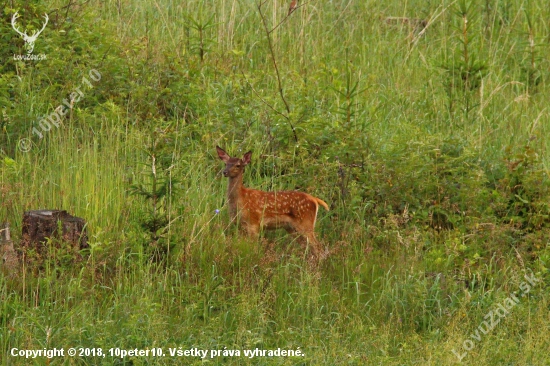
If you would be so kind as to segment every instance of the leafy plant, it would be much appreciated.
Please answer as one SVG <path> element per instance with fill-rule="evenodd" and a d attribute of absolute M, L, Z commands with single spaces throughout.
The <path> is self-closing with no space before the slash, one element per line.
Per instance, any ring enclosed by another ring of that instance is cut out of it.
<path fill-rule="evenodd" d="M 358 100 L 358 98 L 367 88 L 361 89 L 359 87 L 361 83 L 361 75 L 353 66 L 349 61 L 346 66 L 345 81 L 343 86 L 335 89 L 337 93 L 343 100 L 342 106 L 337 111 L 337 113 L 342 115 L 344 118 L 346 128 L 351 128 L 351 122 L 356 113 L 356 109 L 360 107 Z"/>
<path fill-rule="evenodd" d="M 487 65 L 485 61 L 481 59 L 479 53 L 474 48 L 476 37 L 476 31 L 474 28 L 477 23 L 476 2 L 471 0 L 460 0 L 457 3 L 454 13 L 459 20 L 459 24 L 456 29 L 459 35 L 459 44 L 454 54 L 440 66 L 445 70 L 444 84 L 448 100 L 448 108 L 451 115 L 454 111 L 456 101 L 460 102 L 464 117 L 467 117 L 474 106 L 474 92 L 478 90 L 481 84 L 481 81 L 487 70 Z"/>
<path fill-rule="evenodd" d="M 149 146 L 144 150 L 147 156 L 148 163 L 143 163 L 147 169 L 142 174 L 144 182 L 135 183 L 130 186 L 130 193 L 142 197 L 147 205 L 142 211 L 137 219 L 142 229 L 146 232 L 149 237 L 149 247 L 155 259 L 160 260 L 165 253 L 167 248 L 163 245 L 162 241 L 170 224 L 169 218 L 170 204 L 170 199 L 172 195 L 174 185 L 178 181 L 171 176 L 171 170 L 173 167 L 172 161 L 173 157 L 169 152 L 171 140 L 169 124 L 161 130 L 160 125 L 153 127 L 152 135 L 149 142 Z"/>
<path fill-rule="evenodd" d="M 527 54 L 526 64 L 521 66 L 522 76 L 522 80 L 526 84 L 527 92 L 536 93 L 538 85 L 542 82 L 542 72 L 539 65 L 541 61 L 538 50 L 542 45 L 536 43 L 536 37 L 531 14 L 528 9 L 524 9 L 525 17 L 528 30 Z"/>
<path fill-rule="evenodd" d="M 205 17 L 203 13 L 203 3 L 199 7 L 199 11 L 197 17 L 189 15 L 186 16 L 187 26 L 195 31 L 196 34 L 193 38 L 188 32 L 189 47 L 192 51 L 196 51 L 198 54 L 200 62 L 203 63 L 205 55 L 209 50 L 211 45 L 216 43 L 215 39 L 207 34 L 207 31 L 217 25 L 214 21 L 215 13 L 212 13 L 209 17 Z"/>
<path fill-rule="evenodd" d="M 517 224 L 523 229 L 529 231 L 542 229 L 544 227 L 548 227 L 550 223 L 550 204 L 547 199 L 550 194 L 550 178 L 547 172 L 541 164 L 540 155 L 528 142 L 519 153 L 512 154 L 510 146 L 507 148 L 508 156 L 506 161 L 507 165 L 506 175 L 499 183 L 500 192 L 507 198 L 506 210 L 501 211 L 501 215 L 502 219 L 508 222 Z"/>

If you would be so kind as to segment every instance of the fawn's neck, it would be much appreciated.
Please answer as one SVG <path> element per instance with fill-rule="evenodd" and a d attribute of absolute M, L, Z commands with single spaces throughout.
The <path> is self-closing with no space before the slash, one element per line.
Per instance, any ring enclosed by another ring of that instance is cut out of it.
<path fill-rule="evenodd" d="M 233 220 L 236 216 L 237 212 L 237 207 L 239 200 L 239 196 L 243 187 L 243 175 L 241 174 L 236 177 L 230 178 L 229 177 L 229 181 L 227 195 L 230 215 Z"/>

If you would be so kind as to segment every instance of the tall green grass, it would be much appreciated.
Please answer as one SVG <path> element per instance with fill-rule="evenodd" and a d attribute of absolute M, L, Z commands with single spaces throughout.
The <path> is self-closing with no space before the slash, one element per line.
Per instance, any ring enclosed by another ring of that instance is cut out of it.
<path fill-rule="evenodd" d="M 3 133 L 0 159 L 0 218 L 10 221 L 15 242 L 20 238 L 22 212 L 33 209 L 64 209 L 87 220 L 90 247 L 82 261 L 74 261 L 50 242 L 52 256 L 40 265 L 26 263 L 16 278 L 0 275 L 0 336 L 2 365 L 28 363 L 9 354 L 10 348 L 33 349 L 60 347 L 145 348 L 254 349 L 302 349 L 304 358 L 214 358 L 213 364 L 434 364 L 456 364 L 463 345 L 493 307 L 519 288 L 524 274 L 533 271 L 542 281 L 490 332 L 482 337 L 462 362 L 481 364 L 548 364 L 548 278 L 549 253 L 548 184 L 548 20 L 550 10 L 543 2 L 445 1 L 436 3 L 356 1 L 306 2 L 270 34 L 290 113 L 286 116 L 257 4 L 245 1 L 95 1 L 69 9 L 70 19 L 60 17 L 36 43 L 48 53 L 48 61 L 40 64 L 6 63 L 0 83 Z M 228 224 L 222 163 L 214 154 L 214 145 L 225 147 L 234 157 L 253 150 L 253 162 L 245 174 L 245 185 L 264 190 L 301 189 L 329 201 L 331 211 L 318 213 L 317 232 L 330 255 L 316 271 L 308 266 L 302 248 L 283 232 L 268 233 L 258 242 L 246 238 Z M 30 132 L 40 116 L 50 113 L 92 67 L 103 76 L 62 123 L 39 139 Z M 168 219 L 155 249 L 142 219 L 152 210 L 151 200 L 131 191 L 137 183 L 149 190 L 153 184 L 153 155 L 156 175 L 170 182 L 159 212 Z M 200 364 L 201 359 L 139 358 L 117 359 L 111 356 L 52 359 L 50 364 Z M 272 29 L 287 16 L 288 1 L 267 1 L 262 9 Z M 480 84 L 464 86 L 461 80 L 472 65 L 464 61 L 466 53 L 484 64 L 484 72 L 468 74 Z M 67 4 L 48 0 L 31 7 L 16 3 L 30 17 Z M 428 26 L 422 35 L 409 24 L 414 19 L 426 19 Z M 16 147 L 20 138 L 31 138 L 33 148 L 25 153 Z M 3 39 L 7 50 L 17 52 L 21 40 Z M 387 21 L 387 17 L 406 17 L 409 21 Z M 297 143 L 288 123 L 295 125 Z M 464 32 L 464 13 L 470 27 Z M 11 19 L 8 8 L 1 19 Z"/>

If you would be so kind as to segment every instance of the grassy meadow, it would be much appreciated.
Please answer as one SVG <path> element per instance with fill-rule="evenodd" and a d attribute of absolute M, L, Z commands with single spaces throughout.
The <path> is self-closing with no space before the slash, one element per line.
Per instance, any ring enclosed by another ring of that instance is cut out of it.
<path fill-rule="evenodd" d="M 37 258 L 28 253 L 16 271 L 0 270 L 0 360 L 2 365 L 170 365 L 175 364 L 292 365 L 550 365 L 550 109 L 550 8 L 545 1 L 459 0 L 424 1 L 302 0 L 288 17 L 290 1 L 270 0 L 88 0 L 8 0 L 0 2 L 0 222 L 9 221 L 16 248 L 21 236 L 23 211 L 60 208 L 86 220 L 89 246 L 78 254 L 53 237 L 48 243 L 48 256 Z M 258 242 L 244 237 L 229 222 L 223 164 L 216 155 L 217 144 L 236 157 L 252 150 L 252 162 L 244 175 L 245 186 L 265 190 L 301 190 L 327 201 L 331 211 L 319 210 L 316 232 L 329 255 L 316 269 L 311 267 L 301 246 L 283 231 L 267 232 Z M 42 27 L 45 12 L 50 20 L 35 42 L 33 55 L 47 55 L 42 61 L 16 59 L 28 51 L 10 22 L 17 10 L 19 29 L 30 34 Z M 13 349 L 34 350 L 72 347 L 97 350 L 73 356 L 27 359 L 11 355 Z M 278 350 L 301 350 L 297 357 L 245 357 L 244 350 Z M 164 356 L 115 356 L 108 350 L 163 349 Z M 215 357 L 173 356 L 169 352 L 192 350 L 221 350 Z M 56 121 L 56 110 L 67 112 Z"/>

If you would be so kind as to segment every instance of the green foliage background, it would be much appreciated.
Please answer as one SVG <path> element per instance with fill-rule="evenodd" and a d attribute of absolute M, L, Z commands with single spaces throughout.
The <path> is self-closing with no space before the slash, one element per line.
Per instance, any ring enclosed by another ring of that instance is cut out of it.
<path fill-rule="evenodd" d="M 463 345 L 488 313 L 520 286 L 525 274 L 533 272 L 541 281 L 498 326 L 477 342 L 462 362 L 485 364 L 547 364 L 549 308 L 550 222 L 549 126 L 550 10 L 544 1 L 306 1 L 286 19 L 289 2 L 259 1 L 158 0 L 22 1 L 0 1 L 0 219 L 9 221 L 17 242 L 24 210 L 61 208 L 87 220 L 90 246 L 81 262 L 52 242 L 51 255 L 44 263 L 26 263 L 17 279 L 0 276 L 0 339 L 2 364 L 25 364 L 9 355 L 10 348 L 79 347 L 161 348 L 240 349 L 301 348 L 307 357 L 267 359 L 223 358 L 209 360 L 221 364 L 456 364 Z M 214 146 L 224 146 L 234 157 L 252 149 L 253 161 L 245 176 L 245 185 L 264 190 L 299 189 L 328 201 L 331 211 L 320 212 L 316 231 L 331 254 L 315 272 L 308 267 L 300 246 L 284 233 L 267 233 L 260 243 L 248 240 L 227 226 L 226 187 Z M 19 27 L 29 33 L 40 28 L 46 12 L 50 21 L 36 42 L 34 53 L 48 56 L 43 61 L 17 61 L 13 56 L 26 53 L 23 40 L 13 30 L 9 21 L 17 10 Z M 51 363 L 173 364 L 174 358 L 54 358 Z M 78 88 L 83 94 L 57 126 L 46 131 L 38 124 Z M 30 139 L 30 152 L 21 151 L 21 139 Z M 91 69 L 100 72 L 101 80 L 91 80 Z M 200 359 L 184 359 L 191 365 Z"/>

